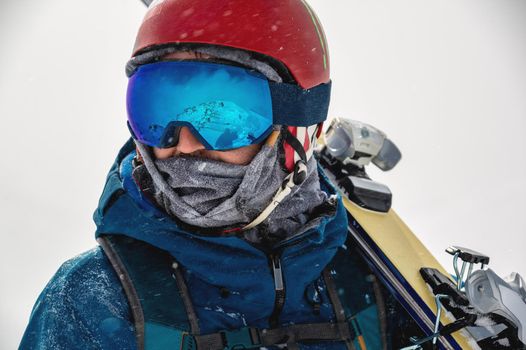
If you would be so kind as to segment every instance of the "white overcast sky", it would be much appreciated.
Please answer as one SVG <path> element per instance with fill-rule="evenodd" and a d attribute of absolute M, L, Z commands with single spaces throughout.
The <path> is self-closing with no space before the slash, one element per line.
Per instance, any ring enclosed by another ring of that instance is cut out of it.
<path fill-rule="evenodd" d="M 384 1 L 336 0 L 310 0 L 325 27 L 331 52 L 333 87 L 331 116 L 349 117 L 369 123 L 386 132 L 402 151 L 403 159 L 397 168 L 387 173 L 372 169 L 369 174 L 390 187 L 394 194 L 394 208 L 435 255 L 449 268 L 449 259 L 443 251 L 450 243 L 465 246 L 490 254 L 491 265 L 500 275 L 515 271 L 526 274 L 526 139 L 526 2 L 522 0 L 452 0 L 432 1 L 412 0 Z M 2 152 L 0 170 L 0 228 L 2 252 L 0 256 L 0 348 L 16 348 L 27 322 L 31 308 L 39 293 L 63 261 L 95 245 L 91 216 L 103 187 L 105 176 L 120 146 L 129 137 L 125 124 L 125 66 L 145 9 L 139 0 L 32 1 L 28 0 L 0 0 L 0 148 Z"/>

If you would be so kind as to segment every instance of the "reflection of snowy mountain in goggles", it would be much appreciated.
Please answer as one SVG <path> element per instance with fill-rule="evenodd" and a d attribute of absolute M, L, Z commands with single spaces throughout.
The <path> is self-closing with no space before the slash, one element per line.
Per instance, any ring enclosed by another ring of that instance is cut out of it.
<path fill-rule="evenodd" d="M 229 149 L 241 147 L 259 142 L 263 138 L 267 136 L 271 130 L 267 125 L 266 120 L 255 114 L 245 111 L 234 103 L 227 101 L 216 101 L 199 104 L 201 105 L 186 108 L 183 112 L 178 115 L 165 127 L 158 125 L 151 125 L 149 138 L 157 138 L 163 140 L 167 140 L 167 144 L 177 144 L 178 127 L 187 126 L 192 132 L 203 144 L 208 146 L 213 149 Z M 267 130 L 261 135 L 254 134 L 254 130 Z"/>
<path fill-rule="evenodd" d="M 254 131 L 261 130 L 268 130 L 268 121 L 257 114 L 245 110 L 233 102 L 227 101 L 214 101 L 187 108 L 175 118 L 175 122 L 190 122 L 195 130 L 201 135 L 207 135 L 207 141 L 214 149 L 235 148 L 254 143 L 262 136 L 254 133 Z"/>

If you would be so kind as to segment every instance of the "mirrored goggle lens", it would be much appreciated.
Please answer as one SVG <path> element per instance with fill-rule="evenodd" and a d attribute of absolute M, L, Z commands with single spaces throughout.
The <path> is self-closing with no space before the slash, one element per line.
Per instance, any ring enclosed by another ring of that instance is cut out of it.
<path fill-rule="evenodd" d="M 208 149 L 223 150 L 241 147 L 260 142 L 272 131 L 272 103 L 269 85 L 265 77 L 257 73 L 239 67 L 210 63 L 182 61 L 184 62 L 166 61 L 140 66 L 129 80 L 127 98 L 128 121 L 135 138 L 141 142 L 156 147 L 173 147 L 174 133 L 178 126 L 189 126 L 192 131 Z"/>

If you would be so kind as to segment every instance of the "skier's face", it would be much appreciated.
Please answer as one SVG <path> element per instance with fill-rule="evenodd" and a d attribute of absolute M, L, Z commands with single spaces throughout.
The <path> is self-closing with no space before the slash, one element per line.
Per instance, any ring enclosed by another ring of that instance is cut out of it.
<path fill-rule="evenodd" d="M 158 159 L 165 159 L 176 156 L 187 155 L 211 159 L 222 161 L 228 163 L 242 165 L 248 164 L 259 151 L 262 145 L 257 144 L 226 151 L 219 151 L 207 150 L 203 144 L 193 135 L 187 127 L 182 127 L 179 136 L 179 141 L 176 146 L 169 148 L 153 148 L 154 155 Z M 199 59 L 201 60 L 210 58 L 209 55 L 192 52 L 178 52 L 167 55 L 163 58 L 168 59 L 177 59 L 186 60 Z"/>

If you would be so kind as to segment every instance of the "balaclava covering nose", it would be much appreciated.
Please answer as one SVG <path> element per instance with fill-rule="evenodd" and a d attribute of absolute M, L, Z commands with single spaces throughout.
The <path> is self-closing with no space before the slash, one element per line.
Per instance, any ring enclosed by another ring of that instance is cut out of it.
<path fill-rule="evenodd" d="M 279 163 L 278 144 L 270 145 L 263 145 L 260 151 L 248 165 L 236 165 L 214 160 L 189 156 L 178 156 L 165 159 L 154 159 L 149 147 L 137 142 L 137 146 L 144 163 L 134 169 L 133 175 L 138 185 L 150 183 L 150 191 L 157 205 L 169 215 L 195 227 L 207 229 L 241 227 L 253 220 L 268 204 L 286 176 Z M 313 209 L 328 201 L 327 194 L 320 189 L 316 162 L 313 158 L 309 161 L 307 179 L 299 186 L 277 207 L 263 223 L 252 229 L 246 231 L 244 236 L 251 241 L 261 241 L 263 237 L 275 240 L 280 240 L 296 234 L 305 227 L 312 218 Z"/>

